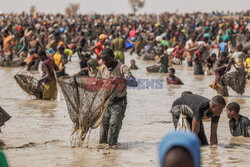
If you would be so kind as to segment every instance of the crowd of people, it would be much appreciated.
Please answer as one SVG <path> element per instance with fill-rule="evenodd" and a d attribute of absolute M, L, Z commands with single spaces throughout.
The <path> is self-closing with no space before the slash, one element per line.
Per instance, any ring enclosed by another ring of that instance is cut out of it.
<path fill-rule="evenodd" d="M 145 60 L 152 60 L 152 65 L 156 72 L 169 74 L 166 79 L 167 84 L 184 84 L 176 75 L 174 66 L 185 65 L 193 68 L 193 75 L 214 75 L 216 80 L 209 86 L 217 91 L 217 95 L 210 100 L 205 97 L 186 92 L 181 97 L 174 101 L 171 111 L 175 128 L 178 128 L 178 122 L 183 113 L 186 117 L 191 131 L 199 137 L 202 145 L 208 144 L 202 121 L 204 117 L 211 118 L 211 133 L 210 144 L 218 144 L 217 127 L 220 115 L 226 106 L 230 130 L 232 136 L 250 136 L 250 123 L 249 119 L 239 114 L 240 108 L 239 104 L 234 102 L 227 105 L 223 97 L 229 95 L 227 88 L 221 80 L 222 76 L 234 68 L 245 72 L 245 79 L 250 78 L 250 59 L 249 55 L 250 45 L 250 16 L 248 11 L 244 17 L 239 15 L 229 16 L 222 16 L 214 14 L 195 13 L 182 15 L 166 13 L 159 15 L 79 15 L 70 17 L 60 14 L 55 15 L 36 13 L 29 15 L 25 13 L 15 14 L 0 14 L 0 62 L 10 64 L 16 59 L 21 60 L 20 66 L 27 65 L 27 71 L 37 70 L 41 61 L 42 77 L 38 82 L 44 85 L 43 99 L 47 100 L 56 99 L 56 79 L 67 75 L 67 63 L 71 62 L 71 57 L 76 54 L 79 58 L 79 71 L 78 75 L 108 79 L 109 78 L 121 78 L 126 79 L 129 86 L 136 87 L 137 83 L 131 72 L 140 68 L 132 58 L 130 68 L 125 63 L 126 55 L 135 54 Z M 100 134 L 100 143 L 106 143 L 113 146 L 118 144 L 118 138 L 127 104 L 127 90 L 116 90 L 102 120 Z M 164 151 L 160 152 L 161 166 L 176 161 L 172 156 L 183 150 L 182 145 L 174 145 L 162 143 Z M 199 166 L 200 162 L 197 158 L 192 158 L 198 152 L 193 150 L 189 146 L 185 146 L 184 150 L 191 158 L 186 156 L 187 162 L 191 161 L 192 166 Z M 196 140 L 195 137 L 187 135 L 190 140 Z M 180 140 L 186 134 L 178 134 Z M 166 154 L 166 150 L 171 150 L 171 154 Z M 163 140 L 171 141 L 170 136 Z M 195 148 L 198 150 L 199 144 Z M 179 141 L 182 143 L 187 141 Z"/>

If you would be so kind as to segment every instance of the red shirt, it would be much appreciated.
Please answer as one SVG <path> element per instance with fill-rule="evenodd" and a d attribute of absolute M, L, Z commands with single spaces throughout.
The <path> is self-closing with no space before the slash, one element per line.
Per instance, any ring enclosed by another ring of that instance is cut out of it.
<path fill-rule="evenodd" d="M 179 48 L 177 45 L 174 49 L 174 51 L 173 56 L 179 59 L 181 59 L 184 52 L 184 49 L 183 48 L 179 49 Z"/>
<path fill-rule="evenodd" d="M 174 78 L 167 77 L 167 84 L 176 84 L 179 85 L 177 84 L 181 85 L 184 83 L 179 79 L 179 78 L 175 76 Z"/>
<path fill-rule="evenodd" d="M 101 41 L 100 43 L 99 41 L 96 45 L 97 49 L 96 47 L 95 52 L 99 58 L 100 56 L 101 58 L 100 53 L 101 53 L 103 49 Z"/>
<path fill-rule="evenodd" d="M 136 31 L 134 29 L 129 32 L 130 38 L 130 39 L 135 37 L 136 35 Z"/>

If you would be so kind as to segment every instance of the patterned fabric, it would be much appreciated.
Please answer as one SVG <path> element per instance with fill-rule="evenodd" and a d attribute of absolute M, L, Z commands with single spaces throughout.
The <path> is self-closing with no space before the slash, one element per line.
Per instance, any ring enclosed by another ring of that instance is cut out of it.
<path fill-rule="evenodd" d="M 4 38 L 4 54 L 7 55 L 11 55 L 12 53 L 14 41 L 13 37 L 10 35 Z"/>
<path fill-rule="evenodd" d="M 183 84 L 181 80 L 177 77 L 172 78 L 168 77 L 167 78 L 167 84 Z"/>

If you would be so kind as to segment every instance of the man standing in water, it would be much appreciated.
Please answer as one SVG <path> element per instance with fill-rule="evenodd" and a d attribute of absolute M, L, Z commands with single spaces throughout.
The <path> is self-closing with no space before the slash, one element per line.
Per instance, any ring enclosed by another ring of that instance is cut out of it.
<path fill-rule="evenodd" d="M 187 58 L 188 66 L 191 67 L 192 65 L 192 61 L 193 63 L 192 57 L 195 51 L 199 49 L 197 48 L 199 48 L 197 42 L 196 44 L 196 39 L 197 35 L 194 33 L 191 38 L 191 39 L 186 42 L 185 49 L 187 53 Z"/>
<path fill-rule="evenodd" d="M 231 67 L 232 61 L 230 61 L 228 65 L 225 64 L 226 58 L 226 54 L 224 54 L 222 53 L 219 57 L 219 59 L 215 62 L 214 67 L 215 80 L 214 80 L 213 84 L 210 84 L 209 86 L 217 91 L 217 94 L 225 97 L 228 96 L 229 96 L 227 87 L 224 85 L 221 79 L 224 74 L 228 71 L 229 71 Z"/>
<path fill-rule="evenodd" d="M 183 96 L 174 101 L 171 111 L 174 125 L 176 130 L 176 128 L 181 114 L 185 115 L 193 133 L 197 134 L 201 141 L 202 146 L 203 145 L 208 145 L 208 142 L 206 137 L 202 120 L 205 116 L 209 118 L 211 118 L 211 125 L 210 144 L 213 145 L 218 143 L 217 136 L 217 127 L 219 120 L 221 114 L 226 104 L 225 100 L 222 96 L 216 95 L 218 96 L 213 97 L 211 101 L 208 99 L 204 97 L 194 94 L 187 94 Z"/>
<path fill-rule="evenodd" d="M 107 109 L 104 113 L 100 129 L 100 138 L 99 143 L 102 144 L 106 143 L 110 145 L 108 146 L 113 146 L 118 144 L 117 140 L 118 140 L 119 133 L 122 125 L 122 121 L 125 113 L 127 102 L 126 94 L 127 95 L 126 87 L 125 85 L 123 89 L 116 89 Z M 112 49 L 108 48 L 107 48 L 103 50 L 102 55 L 102 60 L 104 63 L 100 68 L 97 75 L 97 78 L 108 79 L 120 79 L 124 80 L 125 83 L 127 79 L 127 85 L 132 87 L 136 87 L 137 83 L 135 79 L 131 73 L 128 67 L 122 63 L 117 61 L 118 60 L 114 59 L 114 54 Z"/>
<path fill-rule="evenodd" d="M 124 51 L 126 48 L 126 46 L 124 40 L 121 38 L 119 33 L 116 33 L 115 38 L 112 43 L 111 46 L 111 47 L 114 51 L 115 58 L 120 62 L 124 64 L 125 64 L 125 58 Z"/>
<path fill-rule="evenodd" d="M 46 55 L 46 52 L 43 50 L 39 50 L 38 53 L 38 55 L 42 62 L 41 69 L 42 67 L 42 78 L 37 82 L 42 83 L 44 83 L 43 98 L 44 100 L 48 100 L 55 99 L 56 97 L 56 83 L 54 71 L 53 66 L 52 66 L 50 61 Z"/>

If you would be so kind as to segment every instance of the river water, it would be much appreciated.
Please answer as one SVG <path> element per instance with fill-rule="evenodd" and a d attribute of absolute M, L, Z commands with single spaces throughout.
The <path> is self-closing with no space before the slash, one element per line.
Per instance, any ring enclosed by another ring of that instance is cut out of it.
<path fill-rule="evenodd" d="M 151 65 L 152 62 L 141 61 L 139 57 L 127 55 L 126 60 L 127 65 L 132 57 L 136 60 L 139 70 L 132 72 L 137 79 L 159 80 L 163 80 L 163 87 L 156 87 L 141 86 L 140 89 L 128 89 L 128 103 L 126 112 L 119 138 L 119 141 L 122 145 L 120 149 L 98 149 L 99 129 L 92 130 L 87 145 L 86 141 L 83 148 L 71 148 L 70 143 L 70 137 L 72 124 L 67 111 L 66 105 L 64 100 L 48 101 L 35 100 L 22 91 L 13 78 L 13 76 L 23 68 L 0 68 L 0 104 L 12 117 L 2 129 L 1 139 L 5 142 L 6 146 L 5 152 L 11 167 L 52 167 L 56 166 L 69 167 L 89 167 L 93 166 L 102 167 L 158 167 L 158 145 L 163 136 L 174 129 L 171 116 L 169 112 L 173 101 L 180 96 L 183 91 L 189 91 L 210 98 L 217 94 L 208 86 L 212 81 L 215 76 L 194 76 L 192 69 L 187 67 L 186 62 L 180 66 L 176 66 L 176 75 L 181 78 L 184 83 L 184 86 L 170 86 L 166 85 L 166 74 L 152 74 L 146 72 L 146 66 Z M 218 146 L 211 146 L 202 147 L 202 166 L 220 167 L 223 166 L 237 166 L 245 167 L 249 166 L 250 158 L 250 138 L 237 137 L 232 137 L 229 130 L 226 112 L 222 113 L 218 128 Z M 227 102 L 237 101 L 241 106 L 241 114 L 250 118 L 249 106 L 250 102 L 250 82 L 248 82 L 244 96 L 239 96 L 234 92 L 230 90 L 230 97 L 226 98 Z M 76 57 L 74 57 L 72 62 L 67 65 L 67 73 L 73 74 L 79 71 L 79 65 Z M 209 140 L 210 123 L 205 121 L 205 130 Z"/>

